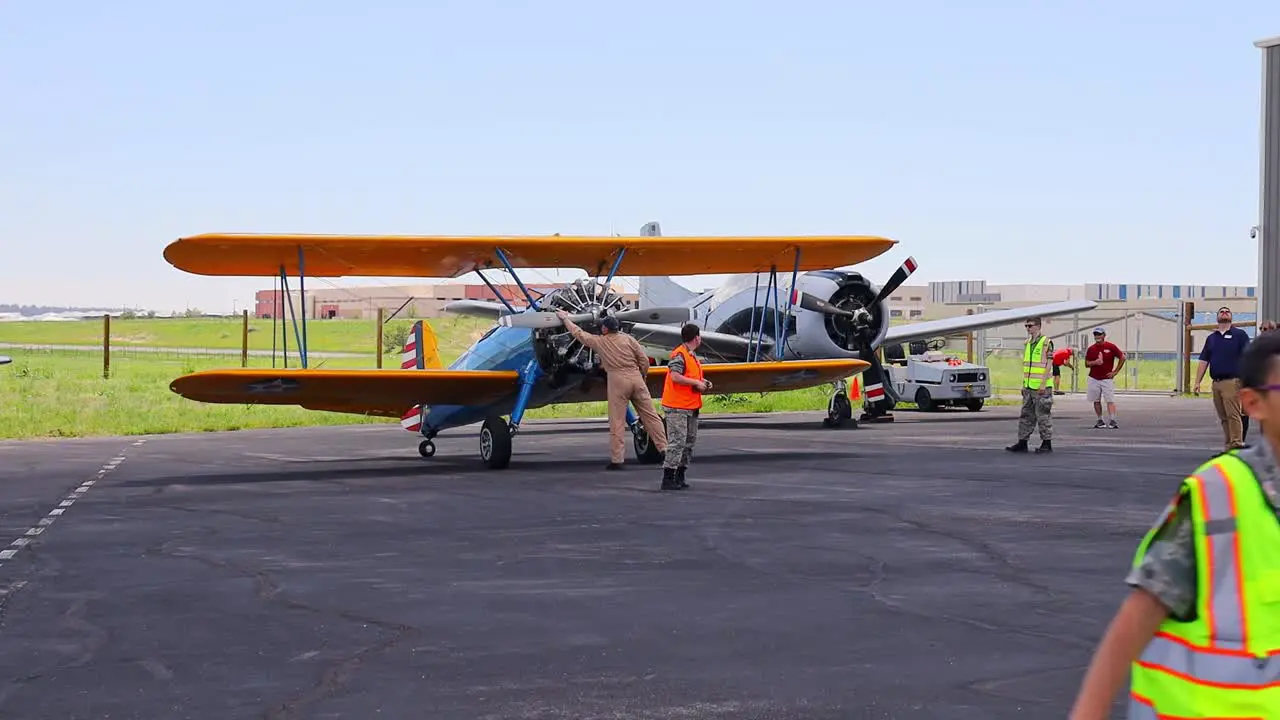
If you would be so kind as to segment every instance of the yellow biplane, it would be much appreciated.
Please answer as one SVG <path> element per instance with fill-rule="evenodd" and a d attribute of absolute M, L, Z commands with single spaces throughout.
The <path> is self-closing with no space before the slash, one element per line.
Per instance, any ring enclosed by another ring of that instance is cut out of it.
<path fill-rule="evenodd" d="M 324 370 L 307 368 L 306 314 L 292 316 L 302 369 L 221 369 L 194 373 L 173 380 L 170 390 L 186 398 L 209 403 L 296 405 L 308 409 L 400 418 L 404 428 L 423 435 L 418 451 L 426 458 L 435 454 L 433 438 L 443 430 L 480 422 L 480 457 L 489 468 L 505 468 L 511 460 L 512 442 L 527 409 L 556 404 L 606 400 L 598 358 L 569 334 L 552 311 L 565 309 L 583 329 L 594 330 L 605 316 L 617 317 L 624 332 L 644 334 L 646 344 L 678 345 L 680 324 L 692 317 L 689 307 L 624 308 L 611 286 L 614 276 L 655 276 L 792 271 L 792 288 L 798 272 L 855 265 L 886 252 L 896 241 L 872 236 L 764 237 L 371 236 L 232 234 L 203 234 L 174 240 L 163 252 L 167 261 L 182 271 L 211 276 L 280 276 L 286 289 L 289 274 L 296 274 L 303 294 L 306 276 L 457 277 L 474 271 L 505 306 L 500 321 L 446 369 L 427 347 L 432 341 L 420 322 L 406 344 L 407 368 L 388 370 Z M 870 363 L 856 358 L 714 363 L 703 367 L 714 394 L 783 391 L 834 383 L 866 370 Z M 536 298 L 517 276 L 516 268 L 578 268 L 595 275 Z M 511 274 L 528 305 L 513 307 L 482 272 L 500 268 Z M 661 457 L 628 407 L 637 458 L 643 463 L 657 463 Z M 660 396 L 667 369 L 656 365 L 649 370 L 648 385 L 655 398 Z M 528 313 L 525 323 L 509 322 Z"/>

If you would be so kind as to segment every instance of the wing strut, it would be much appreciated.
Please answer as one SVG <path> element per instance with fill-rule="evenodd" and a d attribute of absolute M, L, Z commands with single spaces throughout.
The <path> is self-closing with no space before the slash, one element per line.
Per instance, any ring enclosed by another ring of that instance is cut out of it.
<path fill-rule="evenodd" d="M 606 292 L 611 287 L 611 283 L 626 253 L 626 247 L 620 247 L 616 258 L 613 263 L 608 276 L 605 282 L 605 286 Z"/>
<path fill-rule="evenodd" d="M 794 302 L 797 298 L 797 283 L 801 257 L 801 251 L 799 246 L 796 246 L 795 257 L 786 313 L 783 317 L 783 323 L 781 331 L 781 342 L 777 343 L 777 348 L 775 352 L 775 356 L 779 361 L 785 353 L 785 348 L 787 337 L 787 327 L 788 319 L 792 316 Z"/>
<path fill-rule="evenodd" d="M 500 248 L 495 248 L 495 252 L 500 260 L 519 287 L 534 310 L 540 310 L 539 306 L 530 292 L 515 272 L 504 251 Z"/>
<path fill-rule="evenodd" d="M 301 335 L 300 354 L 302 365 L 305 370 L 308 366 L 308 349 L 305 304 L 306 306 L 305 294 L 305 274 L 304 253 L 302 245 L 298 244 L 298 250 L 299 272 L 299 284 L 300 292 L 299 313 L 301 317 Z"/>
<path fill-rule="evenodd" d="M 299 332 L 297 316 L 289 289 L 285 267 L 281 263 L 280 271 L 285 298 L 288 302 L 290 317 L 293 323 L 294 328 L 295 338 L 299 346 L 299 354 L 304 370 L 306 367 L 305 353 L 303 349 L 302 338 Z M 287 346 L 284 351 L 285 361 L 285 367 L 287 367 Z"/>
<path fill-rule="evenodd" d="M 515 313 L 516 311 L 509 301 L 497 289 L 487 278 L 480 268 L 476 268 L 476 273 L 489 289 L 506 308 L 510 313 Z"/>
<path fill-rule="evenodd" d="M 755 287 L 753 294 L 753 301 L 751 309 L 751 314 L 748 337 L 753 338 L 756 332 L 755 326 L 756 316 L 756 309 L 758 305 L 760 272 L 756 272 Z M 747 361 L 754 361 L 755 359 L 752 352 L 752 348 L 749 344 L 747 354 Z M 763 327 L 763 315 L 760 322 Z"/>

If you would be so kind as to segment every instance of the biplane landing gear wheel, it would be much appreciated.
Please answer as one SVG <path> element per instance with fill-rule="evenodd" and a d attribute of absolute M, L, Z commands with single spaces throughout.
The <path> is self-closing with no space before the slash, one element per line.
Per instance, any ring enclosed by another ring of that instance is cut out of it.
<path fill-rule="evenodd" d="M 432 440 L 427 439 L 422 441 L 419 445 L 418 448 L 420 455 L 425 458 L 430 458 L 435 454 L 436 450 L 435 446 Z"/>
<path fill-rule="evenodd" d="M 823 423 L 824 427 L 833 428 L 837 428 L 842 426 L 847 422 L 852 421 L 856 428 L 857 422 L 852 417 L 852 410 L 850 400 L 842 393 L 836 393 L 829 402 L 827 417 L 824 418 Z"/>
<path fill-rule="evenodd" d="M 636 453 L 637 459 L 640 464 L 655 464 L 663 460 L 664 454 L 656 449 L 656 446 L 638 421 L 632 431 L 633 435 L 633 447 Z"/>
<path fill-rule="evenodd" d="M 498 416 L 490 416 L 483 424 L 480 435 L 480 453 L 482 461 L 491 469 L 501 469 L 507 467 L 511 458 L 512 446 L 512 436 L 510 427 L 504 419 Z"/>

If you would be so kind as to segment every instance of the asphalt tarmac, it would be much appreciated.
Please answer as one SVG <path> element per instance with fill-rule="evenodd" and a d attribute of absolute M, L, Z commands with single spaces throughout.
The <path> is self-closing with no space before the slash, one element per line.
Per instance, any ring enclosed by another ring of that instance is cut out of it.
<path fill-rule="evenodd" d="M 898 414 L 896 423 L 823 430 L 817 413 L 704 419 L 687 491 L 661 493 L 655 465 L 605 473 L 607 430 L 602 420 L 525 424 L 508 470 L 487 471 L 478 460 L 478 426 L 438 437 L 435 458 L 418 457 L 415 437 L 393 425 L 80 440 L 0 443 L 0 585 L 0 718 L 525 718 L 1063 718 L 1097 640 L 1126 590 L 1123 577 L 1139 538 L 1186 473 L 1218 449 L 1221 435 L 1209 401 L 1121 397 L 1120 430 L 1091 430 L 1092 411 L 1079 396 L 1055 401 L 1055 454 L 1013 455 L 1002 450 L 1015 434 L 1017 408 Z"/>

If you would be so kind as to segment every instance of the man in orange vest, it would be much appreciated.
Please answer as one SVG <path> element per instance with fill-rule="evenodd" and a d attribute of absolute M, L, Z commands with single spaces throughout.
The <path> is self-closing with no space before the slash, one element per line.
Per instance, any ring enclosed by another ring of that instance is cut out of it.
<path fill-rule="evenodd" d="M 699 411 L 702 406 L 702 394 L 712 387 L 710 381 L 704 380 L 701 364 L 693 353 L 701 344 L 700 330 L 697 325 L 690 323 L 681 328 L 682 343 L 671 352 L 662 398 L 667 440 L 663 470 L 662 490 L 676 490 L 689 488 L 684 476 L 696 442 Z"/>

